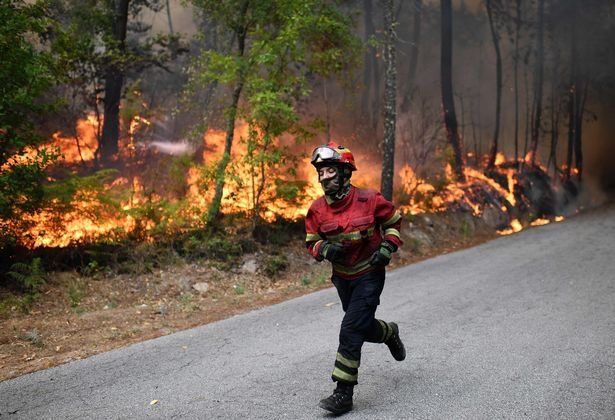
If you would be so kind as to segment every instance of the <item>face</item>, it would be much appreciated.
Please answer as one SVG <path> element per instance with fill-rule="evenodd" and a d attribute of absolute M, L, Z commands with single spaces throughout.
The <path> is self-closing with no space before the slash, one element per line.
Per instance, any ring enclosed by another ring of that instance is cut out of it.
<path fill-rule="evenodd" d="M 340 189 L 338 173 L 336 168 L 332 166 L 324 166 L 318 169 L 318 179 L 322 187 L 325 194 L 334 194 Z"/>
<path fill-rule="evenodd" d="M 319 182 L 323 183 L 322 182 L 331 178 L 335 177 L 337 174 L 337 170 L 335 167 L 329 166 L 323 166 L 325 167 L 321 167 L 318 171 Z"/>

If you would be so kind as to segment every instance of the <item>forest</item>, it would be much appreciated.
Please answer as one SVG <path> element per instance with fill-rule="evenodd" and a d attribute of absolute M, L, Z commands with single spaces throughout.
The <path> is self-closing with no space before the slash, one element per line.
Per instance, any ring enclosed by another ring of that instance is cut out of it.
<path fill-rule="evenodd" d="M 554 221 L 601 203 L 615 187 L 615 145 L 611 135 L 615 102 L 615 4 L 607 0 L 350 0 L 338 1 L 316 0 L 85 0 L 1 0 L 0 121 L 0 291 L 11 300 L 1 312 L 9 317 L 16 305 L 28 312 L 39 297 L 51 272 L 74 271 L 84 276 L 151 273 L 179 261 L 218 260 L 222 271 L 234 269 L 244 255 L 265 252 L 265 277 L 274 278 L 289 265 L 284 248 L 304 241 L 303 218 L 311 202 L 322 194 L 308 157 L 315 146 L 333 140 L 353 150 L 358 163 L 352 184 L 378 189 L 398 206 L 411 226 L 418 215 L 464 214 L 503 234 Z"/>

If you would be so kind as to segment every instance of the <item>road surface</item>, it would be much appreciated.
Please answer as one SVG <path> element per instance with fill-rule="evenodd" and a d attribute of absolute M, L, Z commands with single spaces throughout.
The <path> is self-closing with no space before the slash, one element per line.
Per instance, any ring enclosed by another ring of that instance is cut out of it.
<path fill-rule="evenodd" d="M 404 362 L 395 362 L 384 345 L 365 344 L 354 411 L 345 415 L 345 419 L 489 419 L 501 418 L 560 419 L 615 419 L 615 205 L 557 223 L 532 229 L 469 249 L 438 257 L 390 272 L 377 316 L 398 322 L 409 354 Z M 267 308 L 0 383 L 0 419 L 140 419 L 144 418 L 229 419 L 314 419 L 331 417 L 316 404 L 334 388 L 330 379 L 341 312 L 334 289 L 328 289 Z"/>

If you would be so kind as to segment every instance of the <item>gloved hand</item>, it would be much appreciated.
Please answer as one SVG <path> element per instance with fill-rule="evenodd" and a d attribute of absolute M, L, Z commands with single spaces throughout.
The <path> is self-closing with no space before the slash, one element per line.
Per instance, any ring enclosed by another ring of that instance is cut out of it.
<path fill-rule="evenodd" d="M 337 243 L 333 243 L 326 240 L 321 246 L 319 252 L 322 257 L 332 262 L 338 262 L 342 260 L 344 256 L 344 250 L 342 245 Z"/>
<path fill-rule="evenodd" d="M 393 243 L 386 241 L 382 241 L 378 250 L 373 253 L 369 260 L 369 264 L 373 266 L 381 266 L 383 267 L 389 264 L 392 256 L 392 253 L 396 251 L 397 247 Z"/>

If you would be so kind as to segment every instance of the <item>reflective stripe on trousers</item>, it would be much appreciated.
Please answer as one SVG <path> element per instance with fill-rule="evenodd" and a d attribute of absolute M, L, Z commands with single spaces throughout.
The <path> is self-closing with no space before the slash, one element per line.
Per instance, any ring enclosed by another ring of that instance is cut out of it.
<path fill-rule="evenodd" d="M 358 380 L 358 368 L 360 364 L 362 346 L 364 342 L 382 343 L 389 335 L 384 321 L 376 320 L 375 314 L 385 282 L 385 271 L 384 269 L 367 273 L 363 276 L 353 280 L 345 280 L 334 275 L 332 281 L 336 287 L 345 314 L 342 321 L 340 330 L 338 351 L 332 376 L 333 380 L 356 384 Z"/>

